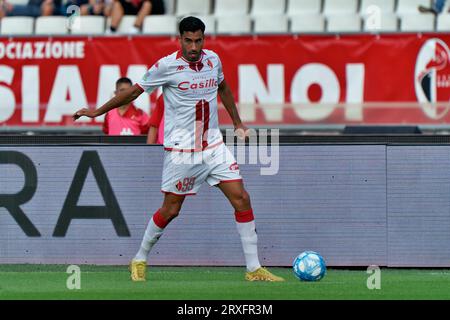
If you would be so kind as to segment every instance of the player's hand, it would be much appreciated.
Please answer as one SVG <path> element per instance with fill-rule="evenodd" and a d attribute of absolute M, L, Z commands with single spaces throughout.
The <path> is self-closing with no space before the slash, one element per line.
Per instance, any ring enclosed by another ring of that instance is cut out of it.
<path fill-rule="evenodd" d="M 96 116 L 94 112 L 94 111 L 91 110 L 86 108 L 83 108 L 74 113 L 72 117 L 74 121 L 78 119 L 83 116 L 89 117 L 90 118 L 94 118 Z"/>
<path fill-rule="evenodd" d="M 251 129 L 247 128 L 245 125 L 241 124 L 235 127 L 235 132 L 236 136 L 240 139 L 246 139 L 252 134 Z"/>

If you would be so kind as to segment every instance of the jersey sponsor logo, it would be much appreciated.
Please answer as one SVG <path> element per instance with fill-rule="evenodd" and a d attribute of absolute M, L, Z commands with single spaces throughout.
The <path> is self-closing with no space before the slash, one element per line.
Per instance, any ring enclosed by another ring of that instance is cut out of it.
<path fill-rule="evenodd" d="M 176 70 L 179 71 L 181 71 L 185 69 L 185 66 L 179 65 L 181 66 L 178 66 Z"/>
<path fill-rule="evenodd" d="M 205 80 L 207 81 L 194 82 L 184 81 L 179 83 L 178 86 L 179 89 L 185 91 L 190 89 L 194 90 L 199 89 L 211 88 L 216 87 L 218 86 L 218 82 L 217 80 L 212 78 L 213 79 Z"/>

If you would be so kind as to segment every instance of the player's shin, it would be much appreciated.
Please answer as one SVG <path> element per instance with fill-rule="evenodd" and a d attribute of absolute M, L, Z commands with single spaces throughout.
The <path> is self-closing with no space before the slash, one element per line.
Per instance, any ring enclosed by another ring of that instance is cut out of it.
<path fill-rule="evenodd" d="M 154 245 L 159 239 L 162 235 L 165 228 L 169 222 L 161 215 L 159 209 L 158 209 L 150 220 L 148 224 L 139 250 L 134 259 L 135 260 L 146 261 L 149 253 Z"/>
<path fill-rule="evenodd" d="M 240 212 L 235 212 L 236 223 L 238 232 L 240 236 L 243 248 L 246 264 L 247 270 L 250 272 L 254 271 L 261 267 L 258 257 L 257 236 L 254 218 L 252 209 Z"/>

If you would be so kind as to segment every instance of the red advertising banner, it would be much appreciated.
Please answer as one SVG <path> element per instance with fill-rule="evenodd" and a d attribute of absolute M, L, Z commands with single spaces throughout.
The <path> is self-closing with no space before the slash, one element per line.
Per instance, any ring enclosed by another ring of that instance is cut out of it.
<path fill-rule="evenodd" d="M 233 91 L 243 119 L 249 125 L 338 124 L 450 124 L 450 55 L 448 34 L 401 34 L 379 35 L 362 35 L 254 36 L 219 36 L 206 38 L 205 48 L 213 50 L 221 57 L 225 76 Z M 113 96 L 115 80 L 124 75 L 137 82 L 149 67 L 160 58 L 179 49 L 177 39 L 168 37 L 108 37 L 0 38 L 0 126 L 99 126 L 103 119 L 86 119 L 73 125 L 70 115 L 82 106 L 96 108 Z M 146 112 L 150 112 L 154 97 L 143 93 L 134 103 Z M 232 124 L 223 107 L 220 111 L 220 124 Z"/>

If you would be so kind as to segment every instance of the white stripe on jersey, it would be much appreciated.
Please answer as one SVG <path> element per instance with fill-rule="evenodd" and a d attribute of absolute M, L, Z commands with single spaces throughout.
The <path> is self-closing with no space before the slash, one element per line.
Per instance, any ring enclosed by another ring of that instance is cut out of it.
<path fill-rule="evenodd" d="M 199 61 L 193 63 L 184 59 L 180 50 L 160 59 L 150 68 L 138 84 L 147 92 L 151 92 L 156 88 L 162 86 L 163 90 L 165 108 L 164 113 L 164 147 L 169 150 L 200 151 L 223 140 L 218 123 L 218 111 L 217 98 L 218 86 L 224 79 L 221 62 L 217 54 L 210 50 L 203 50 Z"/>

